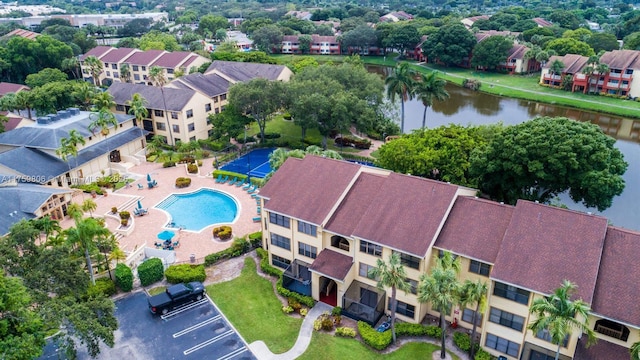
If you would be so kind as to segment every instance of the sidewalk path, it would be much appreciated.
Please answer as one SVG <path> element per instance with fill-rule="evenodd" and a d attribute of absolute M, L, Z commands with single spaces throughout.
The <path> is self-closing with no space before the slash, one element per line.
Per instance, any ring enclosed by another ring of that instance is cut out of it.
<path fill-rule="evenodd" d="M 304 353 L 310 343 L 313 331 L 314 322 L 320 315 L 326 311 L 331 312 L 332 307 L 322 302 L 317 302 L 315 306 L 309 311 L 303 322 L 296 342 L 290 350 L 282 354 L 274 354 L 271 352 L 263 341 L 256 341 L 250 344 L 249 347 L 258 360 L 290 360 L 296 358 Z"/>

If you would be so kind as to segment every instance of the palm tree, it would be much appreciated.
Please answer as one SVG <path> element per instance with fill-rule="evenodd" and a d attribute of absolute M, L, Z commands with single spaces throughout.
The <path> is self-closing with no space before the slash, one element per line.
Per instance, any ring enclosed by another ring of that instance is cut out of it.
<path fill-rule="evenodd" d="M 635 342 L 635 343 L 631 345 L 630 350 L 631 359 L 634 360 L 640 360 L 640 340 L 639 342 Z"/>
<path fill-rule="evenodd" d="M 93 119 L 88 128 L 91 132 L 95 134 L 95 130 L 100 129 L 100 133 L 104 136 L 107 142 L 108 163 L 110 168 L 111 161 L 110 154 L 111 153 L 107 137 L 110 132 L 109 127 L 113 125 L 114 131 L 117 131 L 117 127 L 118 123 L 116 118 L 109 110 L 102 108 L 96 113 L 91 114 L 90 118 L 93 117 Z"/>
<path fill-rule="evenodd" d="M 445 312 L 449 312 L 451 307 L 457 300 L 460 288 L 457 276 L 460 270 L 460 260 L 456 258 L 449 252 L 444 252 L 443 256 L 436 258 L 436 263 L 429 273 L 421 275 L 420 282 L 418 286 L 418 301 L 422 303 L 429 302 L 440 314 L 440 324 L 442 329 L 441 348 L 441 359 L 446 359 L 446 347 L 445 343 L 446 337 L 446 331 Z"/>
<path fill-rule="evenodd" d="M 422 128 L 424 129 L 426 125 L 426 118 L 427 108 L 433 105 L 434 100 L 437 101 L 443 101 L 449 98 L 449 94 L 445 89 L 446 81 L 436 76 L 436 72 L 432 72 L 428 74 L 420 73 L 420 81 L 416 82 L 414 90 L 417 97 L 424 105 L 422 124 Z"/>
<path fill-rule="evenodd" d="M 557 59 L 550 64 L 549 71 L 554 75 L 561 76 L 563 70 L 565 66 L 563 62 Z"/>
<path fill-rule="evenodd" d="M 84 59 L 84 64 L 89 67 L 89 71 L 91 75 L 93 80 L 93 84 L 96 86 L 100 86 L 99 78 L 103 70 L 103 63 L 97 57 L 93 56 L 88 56 L 88 57 Z"/>
<path fill-rule="evenodd" d="M 406 293 L 409 291 L 411 287 L 406 278 L 406 272 L 404 266 L 402 265 L 400 255 L 394 251 L 388 258 L 388 262 L 384 262 L 382 259 L 378 259 L 377 262 L 376 267 L 370 269 L 368 275 L 378 280 L 377 287 L 382 290 L 388 287 L 391 287 L 391 297 L 390 301 L 391 315 L 391 327 L 393 342 L 395 343 L 396 339 L 395 326 L 396 306 L 397 308 L 396 293 L 398 288 Z"/>
<path fill-rule="evenodd" d="M 75 160 L 75 167 L 79 166 L 78 165 L 78 145 L 85 145 L 86 142 L 83 136 L 76 130 L 72 129 L 69 133 L 67 138 L 62 138 L 60 143 L 60 147 L 56 150 L 56 154 L 61 157 L 62 160 L 66 162 L 69 156 L 73 156 Z M 69 170 L 71 170 L 70 163 L 69 165 Z"/>
<path fill-rule="evenodd" d="M 16 108 L 21 110 L 26 108 L 27 114 L 29 119 L 32 119 L 32 114 L 31 110 L 33 105 L 33 97 L 31 91 L 20 91 L 16 93 L 15 102 Z"/>
<path fill-rule="evenodd" d="M 475 282 L 468 280 L 466 280 L 461 287 L 459 295 L 459 301 L 460 305 L 463 309 L 470 305 L 475 305 L 476 307 L 472 319 L 473 326 L 472 327 L 471 341 L 470 354 L 469 358 L 474 359 L 475 346 L 474 342 L 476 333 L 478 319 L 477 318 L 478 314 L 484 312 L 486 308 L 488 287 L 486 283 L 479 280 Z"/>
<path fill-rule="evenodd" d="M 162 147 L 165 143 L 164 137 L 163 137 L 159 135 L 154 135 L 151 139 L 151 141 L 147 143 L 147 146 L 148 154 L 159 156 L 162 152 Z"/>
<path fill-rule="evenodd" d="M 557 345 L 555 360 L 558 360 L 561 346 L 567 336 L 570 336 L 573 330 L 577 330 L 587 335 L 587 346 L 594 344 L 597 340 L 594 332 L 588 325 L 588 316 L 590 312 L 589 306 L 581 299 L 571 301 L 571 297 L 577 287 L 576 285 L 565 279 L 561 286 L 554 291 L 550 296 L 534 300 L 530 308 L 530 312 L 535 315 L 535 320 L 527 327 L 536 334 L 541 331 L 548 331 L 550 335 L 552 343 Z"/>
<path fill-rule="evenodd" d="M 81 82 L 76 85 L 73 91 L 72 96 L 81 104 L 80 107 L 81 109 L 87 111 L 91 109 L 92 103 L 97 91 L 95 87 L 90 84 L 86 82 Z"/>
<path fill-rule="evenodd" d="M 404 133 L 405 109 L 404 110 L 405 101 L 413 99 L 413 92 L 415 80 L 414 80 L 416 73 L 407 62 L 402 62 L 397 65 L 392 74 L 385 79 L 385 83 L 387 86 L 387 95 L 392 102 L 395 102 L 396 96 L 400 96 L 401 106 L 401 133 Z"/>
<path fill-rule="evenodd" d="M 94 211 L 97 209 L 97 205 L 96 202 L 91 199 L 85 199 L 82 204 L 81 207 L 84 212 L 88 212 L 90 213 L 90 217 L 94 217 L 92 215 L 92 211 Z"/>
<path fill-rule="evenodd" d="M 126 83 L 130 83 L 131 81 L 131 72 L 128 64 L 122 64 L 119 71 L 120 75 L 120 78 Z"/>
<path fill-rule="evenodd" d="M 141 126 L 143 120 L 149 116 L 149 112 L 146 107 L 147 103 L 146 99 L 139 93 L 134 93 L 130 101 L 129 99 L 125 104 L 130 107 L 128 113 L 134 116 L 137 122 L 136 126 Z"/>
<path fill-rule="evenodd" d="M 56 232 L 61 230 L 61 228 L 58 221 L 53 219 L 48 215 L 46 215 L 34 221 L 35 228 L 39 230 L 45 234 L 45 239 L 48 239 L 50 234 L 56 231 Z"/>
<path fill-rule="evenodd" d="M 169 117 L 167 111 L 166 101 L 164 93 L 164 85 L 166 85 L 167 81 L 164 74 L 164 69 L 158 66 L 152 66 L 149 71 L 148 77 L 151 82 L 160 87 L 163 103 L 163 108 L 165 116 L 167 123 L 167 129 L 169 134 L 170 140 L 170 145 L 175 145 L 173 139 L 171 125 L 169 121 Z"/>
<path fill-rule="evenodd" d="M 76 214 L 74 215 L 75 227 L 70 228 L 65 231 L 66 237 L 69 244 L 77 247 L 84 252 L 87 267 L 90 277 L 91 283 L 95 286 L 95 282 L 92 262 L 90 254 L 97 248 L 96 241 L 99 237 L 106 236 L 110 233 L 108 229 L 104 228 L 95 218 L 81 218 L 81 215 Z"/>
<path fill-rule="evenodd" d="M 100 92 L 95 94 L 92 100 L 93 105 L 95 106 L 97 110 L 108 110 L 116 106 L 112 93 L 106 92 Z"/>
<path fill-rule="evenodd" d="M 66 58 L 62 60 L 61 65 L 61 69 L 65 71 L 71 72 L 72 76 L 73 75 L 74 79 L 78 79 L 79 77 L 78 75 L 79 63 L 78 59 L 76 57 L 72 57 L 70 58 Z"/>

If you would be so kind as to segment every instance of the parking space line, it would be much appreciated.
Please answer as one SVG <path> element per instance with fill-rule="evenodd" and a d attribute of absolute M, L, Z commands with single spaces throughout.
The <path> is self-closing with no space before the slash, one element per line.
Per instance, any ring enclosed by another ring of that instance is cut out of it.
<path fill-rule="evenodd" d="M 243 347 L 238 349 L 237 349 L 230 353 L 224 356 L 217 359 L 218 360 L 228 360 L 233 358 L 247 351 L 248 351 L 247 347 Z"/>
<path fill-rule="evenodd" d="M 173 338 L 177 338 L 178 337 L 186 334 L 190 332 L 198 329 L 218 320 L 222 318 L 221 317 L 220 314 L 209 319 L 189 327 L 183 330 L 173 334 Z"/>
<path fill-rule="evenodd" d="M 161 315 L 161 320 L 166 320 L 182 312 L 189 310 L 206 302 L 208 302 L 207 298 L 204 298 L 200 300 L 189 304 L 185 306 L 178 308 L 175 310 L 170 312 L 165 315 Z"/>
<path fill-rule="evenodd" d="M 221 339 L 231 335 L 234 334 L 234 330 L 228 330 L 228 331 L 208 340 L 195 346 L 184 351 L 183 352 L 184 355 L 187 355 L 214 343 L 220 340 Z"/>

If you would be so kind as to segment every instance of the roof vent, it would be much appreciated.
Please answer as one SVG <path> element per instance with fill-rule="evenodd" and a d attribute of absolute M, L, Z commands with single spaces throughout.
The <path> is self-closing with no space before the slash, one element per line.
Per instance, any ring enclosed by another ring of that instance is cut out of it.
<path fill-rule="evenodd" d="M 69 113 L 73 116 L 73 115 L 77 115 L 80 114 L 80 109 L 78 108 L 69 108 L 66 110 L 70 112 Z"/>
<path fill-rule="evenodd" d="M 62 111 L 58 111 L 57 114 L 60 119 L 65 119 L 69 117 L 69 112 L 65 110 L 60 110 Z"/>
<path fill-rule="evenodd" d="M 59 118 L 57 114 L 49 114 L 48 117 L 50 118 L 50 122 L 54 122 L 58 120 L 59 120 Z"/>
<path fill-rule="evenodd" d="M 36 120 L 37 124 L 44 125 L 49 124 L 50 120 L 49 117 L 45 116 L 41 117 L 38 117 Z"/>
<path fill-rule="evenodd" d="M 594 214 L 590 211 L 586 213 L 589 215 L 593 215 Z"/>

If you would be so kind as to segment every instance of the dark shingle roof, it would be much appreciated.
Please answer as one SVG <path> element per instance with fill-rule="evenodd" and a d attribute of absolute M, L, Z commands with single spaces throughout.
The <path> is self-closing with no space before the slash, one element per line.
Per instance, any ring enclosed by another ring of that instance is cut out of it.
<path fill-rule="evenodd" d="M 182 89 L 190 89 L 195 90 L 209 97 L 217 96 L 221 94 L 227 93 L 230 86 L 230 82 L 217 74 L 212 74 L 204 75 L 200 73 L 195 73 L 183 76 L 171 82 L 170 86 Z"/>
<path fill-rule="evenodd" d="M 573 359 L 579 360 L 614 360 L 612 359 L 620 360 L 631 359 L 628 348 L 605 340 L 606 339 L 599 339 L 596 344 L 586 348 L 586 336 L 583 336 L 578 342 Z M 625 307 L 630 306 L 627 303 Z"/>
<path fill-rule="evenodd" d="M 140 51 L 132 48 L 116 48 L 116 49 L 109 51 L 99 59 L 104 63 L 117 63 L 122 61 L 128 57 L 132 52 Z"/>
<path fill-rule="evenodd" d="M 563 56 L 551 56 L 545 65 L 545 68 L 549 68 L 555 60 L 559 60 L 565 65 L 561 73 L 571 74 L 575 74 L 580 73 L 582 69 L 588 62 L 588 57 L 583 56 L 575 54 L 567 54 Z"/>
<path fill-rule="evenodd" d="M 458 197 L 442 229 L 434 246 L 467 257 L 491 264 L 495 262 L 503 237 L 508 226 L 514 209 L 512 206 L 481 199 L 468 197 Z"/>
<path fill-rule="evenodd" d="M 179 51 L 169 52 L 163 54 L 157 59 L 155 61 L 151 66 L 157 66 L 165 68 L 174 68 L 181 64 L 193 54 L 189 52 Z"/>
<path fill-rule="evenodd" d="M 29 90 L 31 89 L 27 86 L 22 84 L 11 83 L 5 82 L 0 82 L 0 96 L 2 96 L 8 93 L 15 93 L 22 90 Z"/>
<path fill-rule="evenodd" d="M 563 280 L 569 280 L 578 286 L 575 295 L 589 304 L 592 302 L 608 220 L 602 217 L 544 205 L 522 200 L 518 200 L 492 270 L 491 278 L 543 294 L 550 294 L 562 284 Z"/>
<path fill-rule="evenodd" d="M 632 67 L 637 68 L 639 64 L 640 60 L 640 51 L 634 50 L 612 50 L 604 53 L 600 58 L 600 63 L 607 64 L 610 69 L 625 70 Z"/>
<path fill-rule="evenodd" d="M 277 170 L 269 181 L 260 191 L 260 195 L 270 200 L 265 205 L 265 209 L 278 213 L 287 215 L 317 225 L 321 225 L 359 170 L 360 166 L 344 161 L 323 158 L 318 156 L 308 155 L 303 159 L 290 158 Z"/>
<path fill-rule="evenodd" d="M 108 46 L 98 46 L 93 48 L 86 53 L 80 56 L 80 61 L 84 61 L 87 57 L 92 56 L 97 57 L 98 59 L 105 54 L 115 48 Z"/>
<path fill-rule="evenodd" d="M 162 50 L 148 50 L 146 51 L 140 51 L 133 54 L 127 58 L 124 62 L 128 64 L 134 65 L 149 66 L 161 55 L 166 51 Z"/>
<path fill-rule="evenodd" d="M 204 74 L 208 74 L 215 70 L 229 77 L 236 82 L 242 82 L 257 78 L 264 78 L 270 80 L 277 80 L 285 68 L 285 66 L 279 65 L 241 62 L 236 62 L 215 60 L 211 64 Z"/>
<path fill-rule="evenodd" d="M 324 248 L 318 255 L 310 267 L 310 270 L 314 272 L 319 273 L 328 277 L 339 281 L 343 281 L 353 265 L 353 261 L 352 257 L 338 253 L 339 252 Z"/>
<path fill-rule="evenodd" d="M 138 93 L 146 100 L 148 108 L 155 109 L 164 109 L 166 104 L 166 109 L 170 111 L 181 111 L 188 103 L 195 93 L 195 91 L 188 89 L 177 89 L 169 87 L 164 87 L 162 91 L 159 87 L 127 83 L 115 82 L 106 90 L 113 96 L 116 103 L 122 105 L 131 100 L 133 95 Z M 163 90 L 164 92 L 164 102 L 163 99 Z"/>
<path fill-rule="evenodd" d="M 3 213 L 0 216 L 0 236 L 8 233 L 11 226 L 23 219 L 30 219 L 35 218 L 34 214 L 52 195 L 72 192 L 72 190 L 52 187 L 29 184 L 20 183 L 16 186 L 12 186 L 0 187 L 0 204 L 3 204 L 2 209 Z"/>
<path fill-rule="evenodd" d="M 609 227 L 606 234 L 596 289 L 592 306 L 594 312 L 608 318 L 636 326 L 640 326 L 640 307 L 628 305 L 635 303 L 640 297 L 640 285 L 634 276 L 640 272 L 640 263 L 637 258 L 640 253 L 640 233 L 620 228 Z"/>

